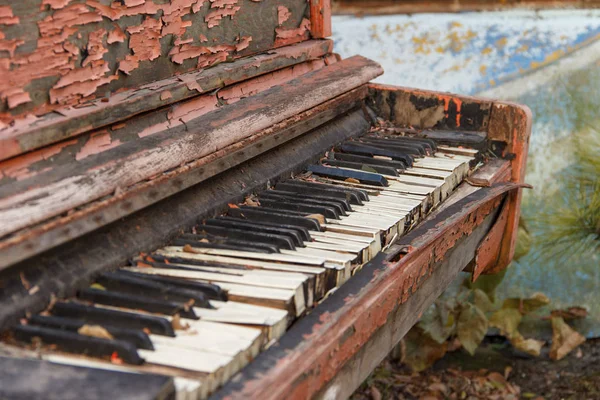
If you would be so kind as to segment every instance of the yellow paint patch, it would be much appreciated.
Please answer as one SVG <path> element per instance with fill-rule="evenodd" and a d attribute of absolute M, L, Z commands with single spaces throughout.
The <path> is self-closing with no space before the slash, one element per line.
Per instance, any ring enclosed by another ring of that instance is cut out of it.
<path fill-rule="evenodd" d="M 491 53 L 492 52 L 492 48 L 488 47 L 484 48 L 481 52 L 481 54 L 486 55 Z"/>
<path fill-rule="evenodd" d="M 485 65 L 481 65 L 480 68 L 480 72 L 483 76 L 484 75 L 487 73 L 487 66 Z"/>
<path fill-rule="evenodd" d="M 505 37 L 502 38 L 497 40 L 496 43 L 495 43 L 498 48 L 503 48 L 507 43 L 507 38 Z"/>

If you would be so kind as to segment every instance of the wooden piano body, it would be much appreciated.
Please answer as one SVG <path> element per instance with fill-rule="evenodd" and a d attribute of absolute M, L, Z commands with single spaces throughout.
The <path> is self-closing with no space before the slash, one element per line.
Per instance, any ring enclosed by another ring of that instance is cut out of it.
<path fill-rule="evenodd" d="M 358 56 L 343 60 L 331 52 L 329 2 L 322 0 L 262 0 L 28 1 L 0 6 L 0 68 L 4 68 L 0 84 L 0 259 L 0 328 L 9 338 L 0 351 L 4 372 L 0 377 L 0 394 L 13 398 L 75 398 L 94 380 L 75 367 L 62 367 L 43 361 L 25 366 L 39 349 L 14 347 L 10 332 L 19 323 L 89 286 L 100 273 L 122 267 L 139 254 L 151 252 L 237 202 L 303 170 L 341 142 L 363 135 L 376 125 L 424 136 L 451 147 L 467 146 L 479 150 L 481 163 L 446 197 L 424 204 L 421 215 L 393 237 L 382 236 L 385 248 L 324 300 L 315 298 L 288 331 L 229 381 L 218 379 L 200 393 L 218 398 L 345 398 L 353 392 L 461 270 L 469 267 L 475 279 L 481 274 L 497 272 L 509 265 L 514 251 L 531 118 L 528 108 L 511 103 L 369 83 L 383 72 L 377 63 Z M 137 375 L 130 388 L 140 388 L 139 398 L 168 398 L 175 396 L 172 379 L 146 374 L 148 385 Z M 95 398 L 129 396 L 118 387 L 128 380 L 117 373 L 99 378 L 115 383 L 86 393 Z M 57 385 L 30 385 L 34 378 L 22 378 L 20 367 Z M 64 383 L 71 391 L 55 392 Z"/>

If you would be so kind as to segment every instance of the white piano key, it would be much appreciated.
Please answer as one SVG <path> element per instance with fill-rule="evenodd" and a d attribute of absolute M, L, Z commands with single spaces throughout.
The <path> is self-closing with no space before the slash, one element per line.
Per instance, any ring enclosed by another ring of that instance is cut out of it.
<path fill-rule="evenodd" d="M 292 272 L 311 274 L 323 273 L 323 268 L 304 265 L 298 265 L 286 263 L 272 262 L 257 260 L 242 259 L 233 257 L 219 256 L 215 256 L 208 254 L 200 254 L 185 252 L 166 252 L 162 250 L 157 250 L 156 253 L 165 256 L 177 257 L 185 259 L 209 262 L 225 265 L 234 265 L 265 269 L 266 270 L 270 270 Z M 321 261 L 323 258 L 318 258 L 314 261 Z M 201 268 L 203 267 L 196 266 L 196 268 Z M 255 253 L 259 255 L 264 253 Z M 291 253 L 284 253 L 289 254 L 294 255 Z M 191 268 L 194 266 L 188 266 Z"/>
<path fill-rule="evenodd" d="M 243 251 L 225 249 L 197 247 L 199 248 L 194 248 L 194 254 L 206 254 L 219 256 L 223 256 L 247 259 L 260 260 L 307 265 L 320 267 L 326 260 L 323 259 L 319 260 L 309 260 L 299 257 L 292 256 L 279 253 L 262 253 Z M 166 252 L 184 252 L 184 247 L 178 246 L 168 246 L 161 249 Z"/>

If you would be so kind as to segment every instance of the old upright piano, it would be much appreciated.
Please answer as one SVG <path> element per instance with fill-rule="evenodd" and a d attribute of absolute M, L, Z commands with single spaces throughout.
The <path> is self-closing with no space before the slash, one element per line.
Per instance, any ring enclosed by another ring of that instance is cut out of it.
<path fill-rule="evenodd" d="M 470 270 L 474 278 L 506 268 L 513 255 L 531 118 L 527 108 L 511 103 L 369 83 L 383 72 L 377 62 L 358 56 L 342 59 L 332 51 L 330 8 L 327 0 L 27 0 L 0 4 L 0 331 L 0 399 L 66 399 L 329 398 L 347 398 L 461 270 Z"/>

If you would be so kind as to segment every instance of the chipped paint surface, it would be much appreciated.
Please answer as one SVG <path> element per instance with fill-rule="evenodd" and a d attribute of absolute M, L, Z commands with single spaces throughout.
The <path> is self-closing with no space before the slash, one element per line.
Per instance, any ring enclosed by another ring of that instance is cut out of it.
<path fill-rule="evenodd" d="M 144 85 L 134 90 L 122 91 L 114 94 L 109 98 L 104 98 L 86 103 L 86 107 L 76 106 L 67 106 L 56 108 L 53 112 L 39 117 L 29 114 L 24 118 L 11 124 L 0 124 L 0 160 L 8 158 L 24 152 L 30 151 L 106 124 L 127 118 L 139 112 L 150 111 L 163 105 L 186 99 L 198 94 L 210 91 L 276 70 L 300 63 L 325 57 L 325 64 L 331 64 L 338 60 L 332 55 L 328 55 L 332 48 L 332 42 L 325 40 L 309 41 L 277 49 L 265 54 L 247 57 L 233 63 L 223 65 L 208 71 L 201 70 L 179 75 Z M 65 85 L 78 78 L 74 74 L 69 82 L 63 77 Z"/>
<path fill-rule="evenodd" d="M 318 70 L 326 66 L 325 58 L 329 60 L 327 65 L 335 64 L 338 60 L 327 55 L 318 59 L 295 65 L 232 85 L 220 90 L 215 94 L 206 94 L 178 103 L 169 110 L 162 113 L 167 117 L 155 122 L 157 118 L 143 118 L 136 123 L 114 126 L 110 132 L 105 129 L 99 129 L 74 140 L 60 143 L 46 147 L 42 152 L 34 152 L 35 156 L 31 157 L 22 157 L 0 162 L 0 172 L 4 169 L 4 165 L 8 165 L 8 172 L 0 174 L 0 187 L 9 183 L 14 179 L 19 180 L 32 177 L 41 172 L 48 172 L 64 163 L 75 160 L 79 161 L 89 156 L 110 149 L 139 138 L 143 138 L 184 124 L 194 119 L 213 111 L 222 106 L 234 103 L 249 96 L 254 95 L 287 82 L 309 72 Z M 172 94 L 168 91 L 162 91 L 160 97 L 165 100 L 169 99 Z M 61 163 L 49 158 L 48 154 L 55 155 L 60 153 Z M 189 81 L 190 90 L 195 88 L 196 79 Z M 11 171 L 19 171 L 18 174 Z"/>
<path fill-rule="evenodd" d="M 377 81 L 390 84 L 469 94 L 474 94 L 520 77 L 566 57 L 570 53 L 600 38 L 600 10 L 518 11 L 448 14 L 424 14 L 357 17 L 337 16 L 333 18 L 335 50 L 343 56 L 360 53 L 383 64 L 386 74 Z"/>
<path fill-rule="evenodd" d="M 5 125 L 13 122 L 15 114 L 23 119 L 31 111 L 40 115 L 66 105 L 76 105 L 91 98 L 104 96 L 110 92 L 195 69 L 204 68 L 249 54 L 308 39 L 305 0 L 134 0 L 109 2 L 96 0 L 42 0 L 37 4 L 13 6 L 0 6 L 0 72 L 5 77 L 0 83 L 0 121 Z M 288 11 L 280 15 L 277 4 Z M 276 29 L 281 30 L 280 38 L 276 40 Z"/>

